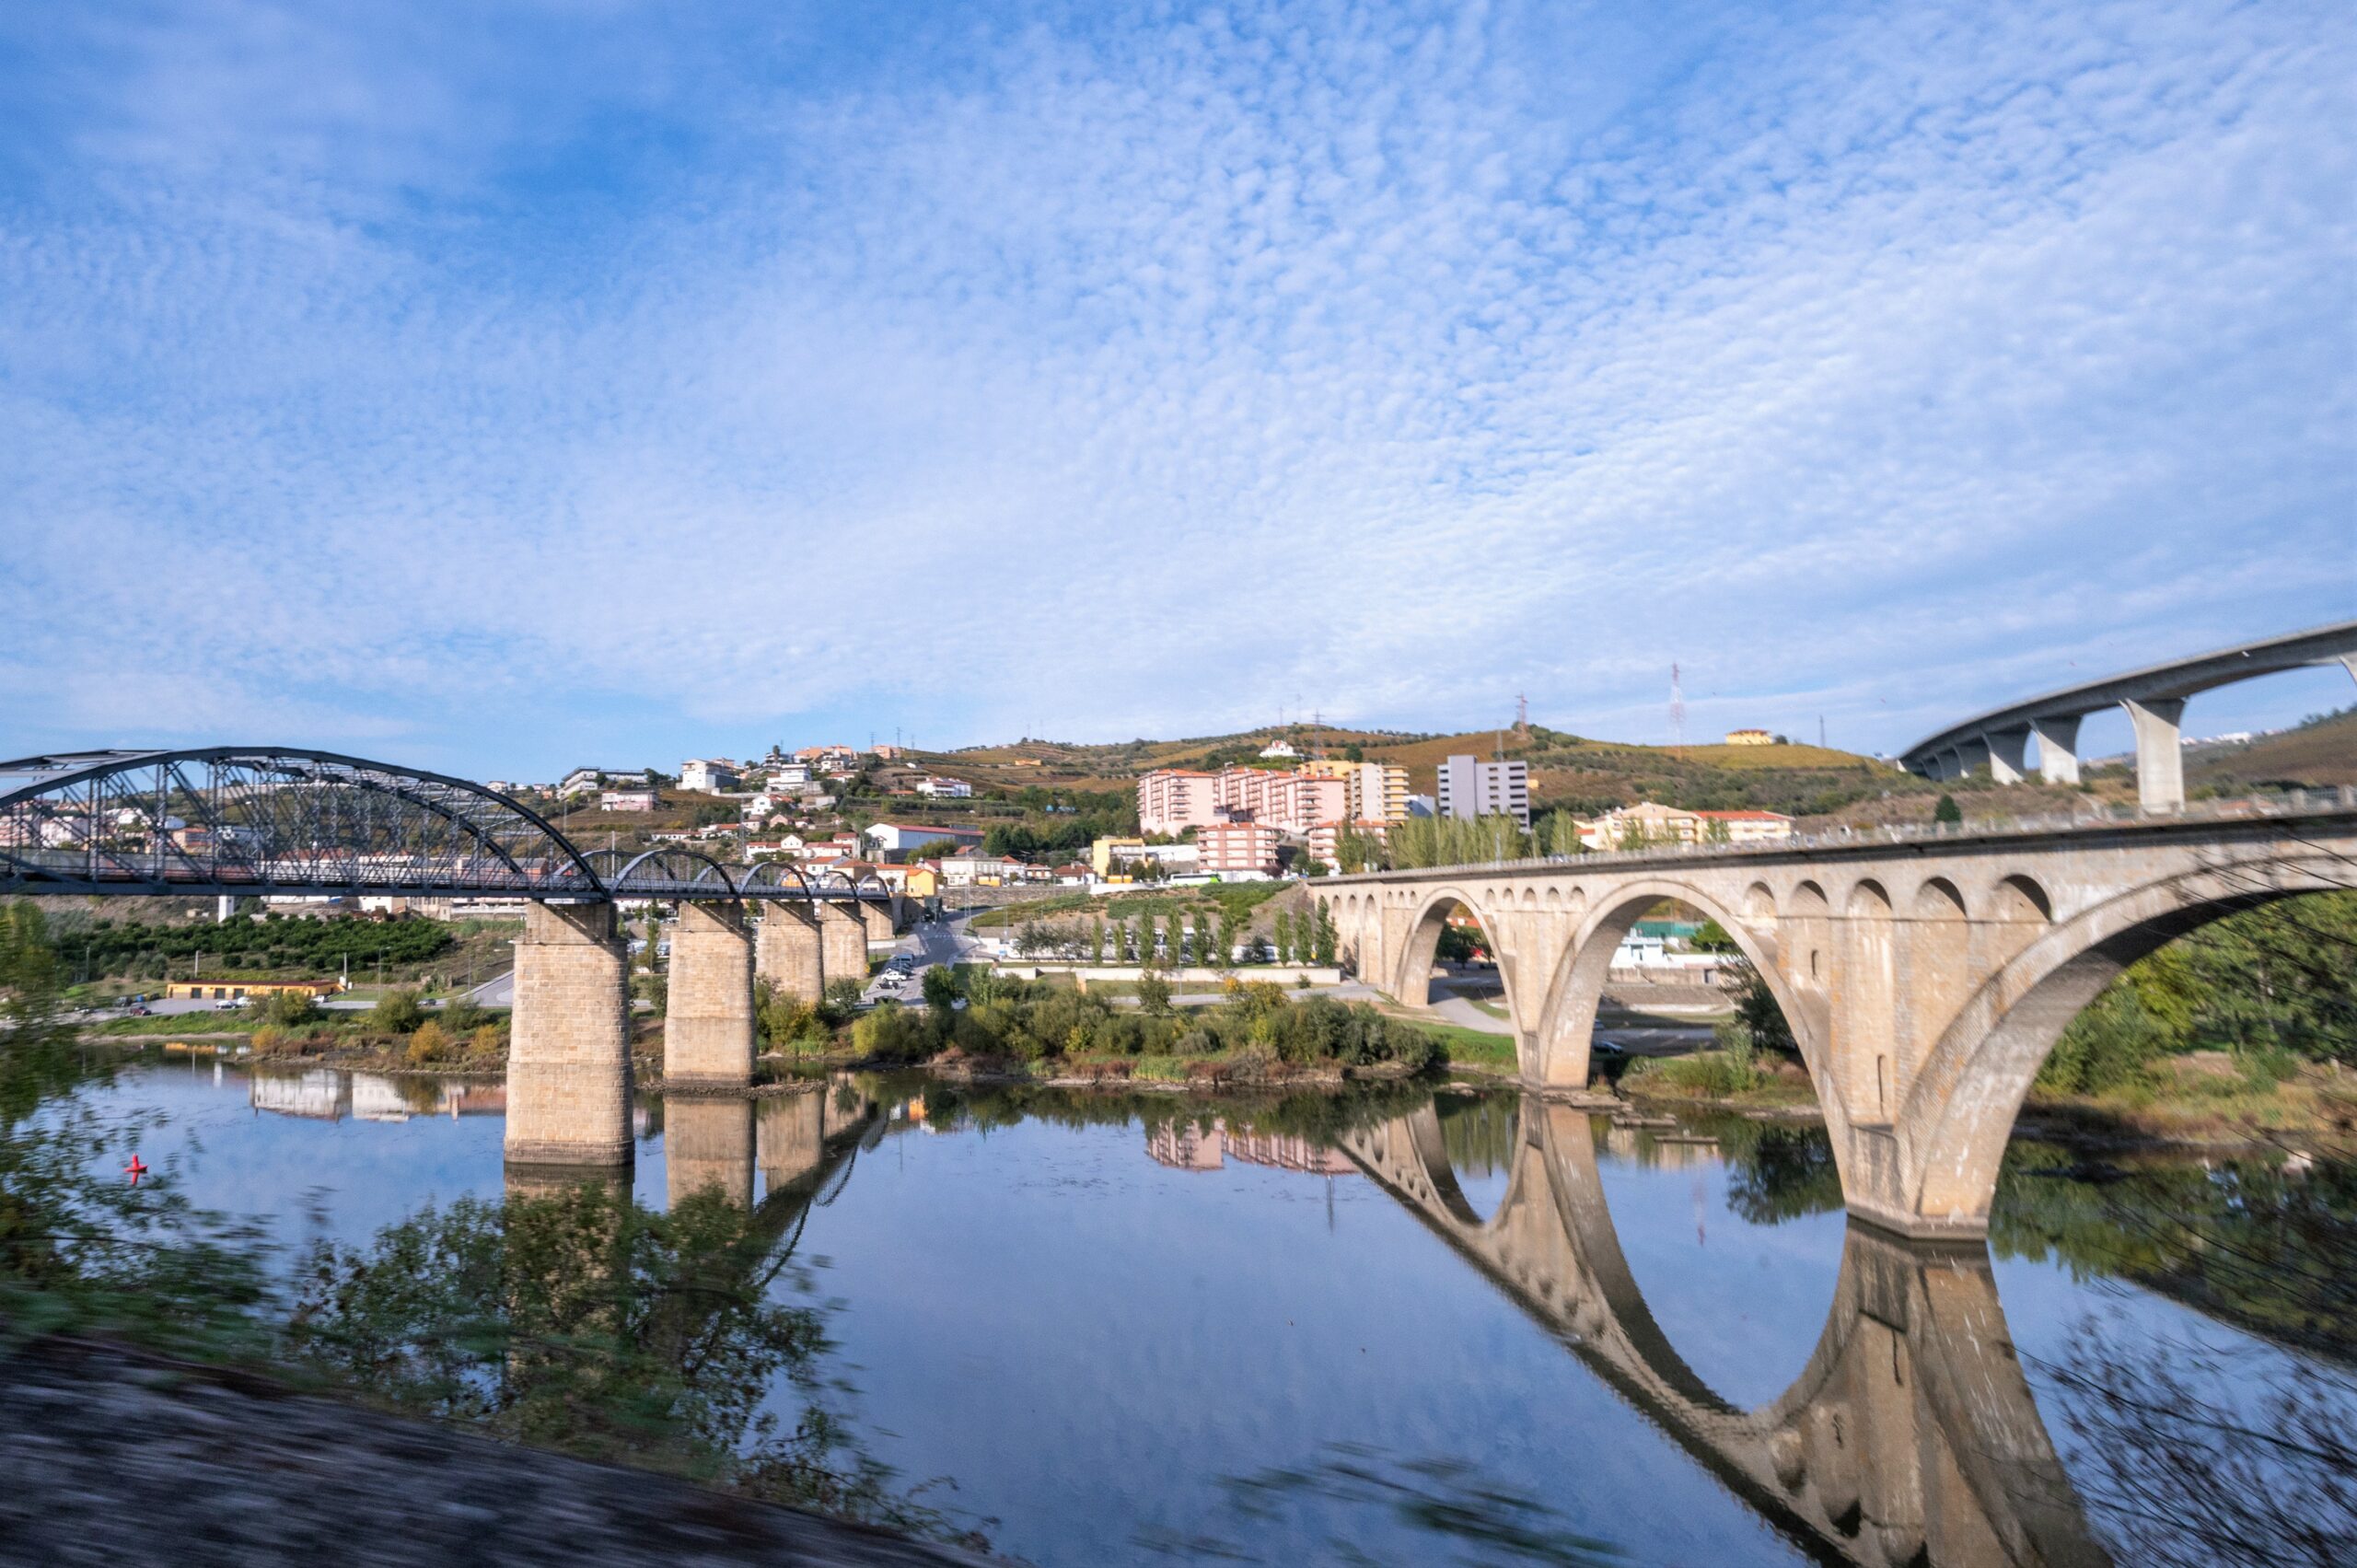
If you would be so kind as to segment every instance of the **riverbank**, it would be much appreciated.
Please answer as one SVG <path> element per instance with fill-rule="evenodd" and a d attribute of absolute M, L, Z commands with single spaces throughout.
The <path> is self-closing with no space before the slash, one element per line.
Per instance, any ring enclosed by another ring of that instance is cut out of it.
<path fill-rule="evenodd" d="M 106 1342 L 52 1339 L 0 1360 L 0 1551 L 12 1561 L 110 1568 L 124 1562 L 347 1563 L 416 1568 L 456 1562 L 555 1568 L 576 1564 L 787 1563 L 820 1568 L 981 1568 L 1004 1561 L 705 1489 L 671 1477 L 526 1448 L 296 1390 L 263 1375 L 167 1359 Z"/>
<path fill-rule="evenodd" d="M 2222 1053 L 2205 1053 L 2171 1071 L 2102 1095 L 2062 1094 L 2033 1087 L 2014 1121 L 2014 1135 L 2085 1152 L 2242 1150 L 2262 1147 L 2315 1148 L 2330 1141 L 2344 1144 L 2357 1129 L 2357 1079 L 2315 1068 L 2282 1081 L 2258 1085 L 2233 1073 Z M 1799 1064 L 1782 1061 L 1748 1069 L 1753 1081 L 1737 1087 L 1743 1070 L 1716 1051 L 1684 1057 L 1633 1062 L 1613 1087 L 1639 1106 L 1731 1112 L 1759 1120 L 1822 1121 L 1814 1088 Z"/>

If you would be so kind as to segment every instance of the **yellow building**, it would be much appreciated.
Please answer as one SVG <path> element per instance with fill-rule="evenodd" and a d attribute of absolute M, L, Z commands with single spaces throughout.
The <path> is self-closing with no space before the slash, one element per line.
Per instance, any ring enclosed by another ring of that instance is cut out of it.
<path fill-rule="evenodd" d="M 1403 822 L 1409 816 L 1407 803 L 1410 791 L 1409 771 L 1403 766 L 1378 762 L 1349 763 L 1347 816 L 1355 821 Z"/>
<path fill-rule="evenodd" d="M 342 988 L 335 981 L 192 981 L 167 982 L 166 996 L 172 999 L 228 1000 L 265 997 L 282 993 L 298 993 L 317 998 L 336 993 Z"/>
<path fill-rule="evenodd" d="M 1145 842 L 1141 838 L 1103 837 L 1093 841 L 1089 863 L 1094 873 L 1100 878 L 1108 877 L 1111 874 L 1114 852 L 1118 849 L 1143 849 Z"/>
<path fill-rule="evenodd" d="M 1755 728 L 1744 728 L 1727 732 L 1724 738 L 1726 744 L 1732 746 L 1766 746 L 1773 743 L 1773 738 L 1768 730 Z"/>

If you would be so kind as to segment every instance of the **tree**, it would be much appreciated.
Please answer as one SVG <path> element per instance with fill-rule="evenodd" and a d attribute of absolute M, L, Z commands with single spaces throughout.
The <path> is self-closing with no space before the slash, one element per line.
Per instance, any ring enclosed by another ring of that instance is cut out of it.
<path fill-rule="evenodd" d="M 1237 924 L 1235 913 L 1224 906 L 1221 911 L 1216 943 L 1216 966 L 1223 969 L 1232 967 L 1235 961 Z"/>
<path fill-rule="evenodd" d="M 1690 944 L 1694 950 L 1708 953 L 1734 953 L 1739 951 L 1738 946 L 1724 927 L 1714 919 L 1706 919 L 1691 937 Z"/>
<path fill-rule="evenodd" d="M 1288 912 L 1281 910 L 1274 914 L 1274 939 L 1276 960 L 1282 963 L 1290 963 L 1293 958 L 1293 922 Z"/>
<path fill-rule="evenodd" d="M 960 994 L 960 987 L 955 971 L 950 967 L 936 964 L 924 970 L 922 984 L 923 998 L 928 1007 L 945 1016 L 953 1011 Z"/>
<path fill-rule="evenodd" d="M 1353 763 L 1363 762 L 1364 759 L 1364 748 L 1360 743 L 1353 742 L 1344 746 L 1343 756 L 1345 761 Z"/>
<path fill-rule="evenodd" d="M 1167 1016 L 1170 1011 L 1172 989 L 1168 981 L 1158 973 L 1150 970 L 1142 974 L 1137 983 L 1137 994 L 1141 1010 L 1149 1016 Z"/>
<path fill-rule="evenodd" d="M 1961 809 L 1952 795 L 1944 792 L 1938 798 L 1932 819 L 1935 824 L 1960 824 L 1963 819 Z"/>
<path fill-rule="evenodd" d="M 371 1027 L 384 1033 L 412 1034 L 424 1020 L 425 1015 L 416 993 L 412 991 L 397 989 L 385 993 L 371 1011 Z"/>
<path fill-rule="evenodd" d="M 1632 816 L 1624 819 L 1621 824 L 1617 845 L 1622 851 L 1640 850 L 1647 845 L 1648 836 L 1645 827 L 1640 819 Z"/>
<path fill-rule="evenodd" d="M 1106 935 L 1105 923 L 1101 915 L 1095 919 L 1092 924 L 1092 935 L 1091 954 L 1092 961 L 1101 964 L 1105 958 Z"/>
<path fill-rule="evenodd" d="M 1336 959 L 1337 933 L 1332 918 L 1329 902 L 1321 899 L 1315 907 L 1311 958 L 1319 965 L 1331 965 Z"/>

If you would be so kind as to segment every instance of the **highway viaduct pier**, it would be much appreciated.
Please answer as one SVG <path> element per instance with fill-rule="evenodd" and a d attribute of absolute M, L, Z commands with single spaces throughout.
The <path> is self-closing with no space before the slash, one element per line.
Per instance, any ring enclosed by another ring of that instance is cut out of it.
<path fill-rule="evenodd" d="M 866 978 L 868 943 L 888 938 L 902 921 L 904 901 L 877 878 L 807 877 L 787 865 L 726 867 L 688 850 L 583 852 L 524 804 L 468 781 L 335 753 L 292 748 L 217 747 L 52 754 L 0 762 L 0 893 L 90 895 L 506 897 L 527 901 L 526 929 L 517 943 L 505 1146 L 510 1164 L 548 1169 L 608 1168 L 631 1159 L 632 1016 L 621 907 L 639 902 L 677 904 L 666 1037 L 666 1082 L 687 1092 L 743 1090 L 752 1079 L 757 980 L 814 1003 L 830 978 Z"/>
<path fill-rule="evenodd" d="M 1615 947 L 1646 909 L 1672 900 L 1720 923 L 1768 986 L 1792 1028 L 1824 1115 L 1851 1213 L 1893 1232 L 1922 1237 L 1984 1235 L 2000 1158 L 2030 1082 L 2069 1021 L 2130 963 L 2206 922 L 2287 897 L 2357 887 L 2357 794 L 2342 791 L 2300 808 L 2225 803 L 2248 813 L 2031 827 L 1955 835 L 1836 838 L 1756 847 L 1654 851 L 1335 877 L 1317 886 L 1336 923 L 1344 965 L 1404 1005 L 1425 1005 L 1440 929 L 1459 910 L 1479 925 L 1498 965 L 1525 1083 L 1564 1090 L 1588 1084 L 1595 1018 Z"/>

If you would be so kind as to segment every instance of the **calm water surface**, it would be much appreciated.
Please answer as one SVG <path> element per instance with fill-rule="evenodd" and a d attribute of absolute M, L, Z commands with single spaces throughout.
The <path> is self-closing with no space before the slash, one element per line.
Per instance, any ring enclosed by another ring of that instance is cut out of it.
<path fill-rule="evenodd" d="M 2107 1480 L 2071 1427 L 2071 1396 L 2044 1375 L 2092 1316 L 2118 1347 L 2189 1347 L 2278 1367 L 2296 1356 L 2091 1265 L 2089 1247 L 1913 1249 L 1847 1223 L 1819 1133 L 1721 1124 L 1717 1143 L 1680 1129 L 1630 1128 L 1510 1096 L 1397 1091 L 1382 1101 L 1115 1102 L 1048 1093 L 965 1094 L 923 1081 L 864 1077 L 791 1099 L 643 1104 L 634 1191 L 650 1206 L 707 1181 L 777 1211 L 780 1240 L 817 1267 L 849 1391 L 838 1398 L 871 1451 L 954 1515 L 985 1521 L 996 1549 L 1044 1565 L 1160 1561 L 1579 1561 L 1572 1538 L 1598 1542 L 1599 1560 L 1676 1563 L 2104 1562 L 2107 1527 L 2081 1497 Z M 290 1245 L 317 1231 L 354 1242 L 434 1202 L 505 1192 L 498 1087 L 321 1072 L 285 1074 L 173 1058 L 139 1066 L 109 1091 L 121 1104 L 163 1113 L 142 1154 L 168 1162 L 200 1204 L 269 1218 Z M 1399 1508 L 1402 1486 L 1449 1498 L 1477 1488 L 1518 1495 L 1558 1556 L 1492 1557 L 1421 1531 Z M 2013 1202 L 2084 1207 L 2091 1188 L 2052 1176 L 2011 1182 Z"/>

